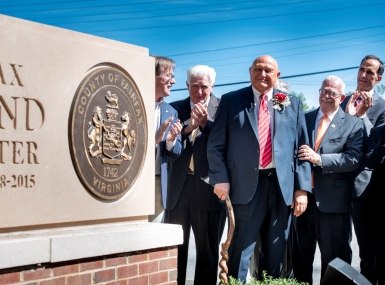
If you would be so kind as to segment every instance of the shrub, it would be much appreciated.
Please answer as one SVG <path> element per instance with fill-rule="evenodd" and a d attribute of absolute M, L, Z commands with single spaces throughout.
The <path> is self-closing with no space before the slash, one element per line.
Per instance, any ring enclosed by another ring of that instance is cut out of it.
<path fill-rule="evenodd" d="M 274 278 L 270 276 L 269 277 L 265 271 L 263 273 L 263 280 L 256 280 L 253 278 L 251 278 L 250 282 L 246 284 L 244 283 L 239 279 L 237 280 L 231 276 L 230 275 L 229 280 L 228 285 L 308 285 L 310 284 L 304 282 L 300 282 L 295 279 L 287 278 Z M 226 284 L 222 282 L 221 282 L 221 284 Z"/>

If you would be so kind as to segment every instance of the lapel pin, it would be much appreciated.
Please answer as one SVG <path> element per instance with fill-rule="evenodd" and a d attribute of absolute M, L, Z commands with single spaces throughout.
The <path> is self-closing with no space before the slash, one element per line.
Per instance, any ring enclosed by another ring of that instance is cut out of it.
<path fill-rule="evenodd" d="M 167 113 L 170 111 L 166 110 L 164 111 Z"/>
<path fill-rule="evenodd" d="M 335 128 L 335 124 L 331 124 L 331 127 L 334 128 Z"/>

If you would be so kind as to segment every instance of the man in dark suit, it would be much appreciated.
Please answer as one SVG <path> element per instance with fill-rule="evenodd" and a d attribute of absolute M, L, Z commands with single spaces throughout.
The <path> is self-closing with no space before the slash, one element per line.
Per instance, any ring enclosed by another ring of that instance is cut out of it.
<path fill-rule="evenodd" d="M 326 270 L 328 263 L 337 257 L 350 264 L 351 260 L 350 235 L 351 226 L 350 219 L 351 192 L 349 174 L 359 166 L 363 155 L 363 124 L 360 119 L 345 113 L 340 107 L 340 103 L 345 99 L 344 91 L 345 85 L 341 79 L 335 76 L 328 76 L 323 82 L 319 92 L 319 108 L 305 114 L 306 121 L 309 138 L 309 145 L 301 145 L 299 152 L 299 158 L 303 161 L 308 161 L 312 163 L 313 193 L 308 195 L 308 207 L 305 213 L 296 219 L 296 229 L 298 245 L 294 250 L 300 250 L 297 254 L 298 258 L 293 258 L 294 275 L 297 280 L 312 284 L 313 264 L 317 241 L 319 246 L 321 255 L 321 281 Z"/>
<path fill-rule="evenodd" d="M 216 114 L 219 99 L 212 94 L 216 74 L 213 68 L 203 65 L 197 65 L 189 69 L 187 73 L 187 85 L 190 96 L 183 100 L 171 103 L 178 113 L 179 118 L 184 126 L 182 132 L 182 139 L 183 151 L 177 159 L 169 162 L 169 176 L 165 212 L 165 222 L 182 225 L 184 236 L 184 243 L 178 246 L 178 284 L 185 284 L 190 231 L 192 227 L 196 243 L 196 260 L 194 284 L 217 284 L 217 275 L 219 255 L 219 245 L 222 235 L 226 216 L 224 206 L 213 192 L 211 187 L 200 178 L 208 176 L 207 143 Z"/>
<path fill-rule="evenodd" d="M 170 95 L 170 88 L 175 82 L 173 71 L 173 67 L 175 67 L 175 62 L 169 58 L 158 56 L 153 56 L 155 59 L 155 127 L 156 132 L 155 137 L 156 146 L 155 153 L 155 213 L 149 216 L 149 222 L 161 222 L 163 218 L 163 214 L 167 187 L 167 164 L 168 158 L 175 159 L 181 152 L 180 132 L 182 128 L 176 110 L 162 99 Z"/>
<path fill-rule="evenodd" d="M 229 259 L 228 263 L 229 275 L 245 281 L 252 253 L 259 234 L 261 238 L 260 274 L 264 269 L 272 277 L 279 277 L 284 256 L 289 224 L 293 207 L 296 217 L 305 211 L 307 203 L 307 191 L 311 191 L 310 174 L 310 163 L 297 160 L 298 146 L 308 142 L 301 100 L 272 88 L 280 75 L 277 63 L 274 58 L 266 55 L 257 58 L 249 69 L 251 86 L 223 95 L 217 113 L 216 119 L 209 138 L 208 149 L 209 172 L 210 182 L 215 184 L 214 193 L 224 201 L 229 194 L 233 205 L 235 220 L 235 231 L 229 250 Z"/>
<path fill-rule="evenodd" d="M 377 57 L 373 55 L 367 55 L 361 62 L 357 77 L 357 87 L 356 91 L 342 102 L 341 107 L 346 112 L 362 119 L 364 124 L 364 138 L 368 136 L 371 128 L 385 124 L 385 102 L 374 89 L 375 85 L 381 81 L 384 70 L 384 66 L 381 60 Z M 370 233 L 366 226 L 373 218 L 369 213 L 372 204 L 368 200 L 369 193 L 368 186 L 372 171 L 366 167 L 361 163 L 360 167 L 352 173 L 352 202 L 351 215 L 353 222 L 359 248 L 361 273 L 370 281 L 374 284 L 376 283 L 374 249 L 372 245 Z M 367 148 L 366 139 L 364 139 L 364 154 L 367 152 Z"/>
<path fill-rule="evenodd" d="M 384 189 L 383 176 L 385 172 L 385 125 L 372 128 L 371 131 L 368 143 L 368 152 L 365 158 L 365 165 L 369 168 L 373 170 L 370 182 L 367 188 L 370 193 L 368 200 L 371 206 L 368 214 L 370 214 L 372 218 L 367 225 L 367 229 L 372 238 L 371 241 L 374 249 L 376 262 L 376 274 L 378 283 L 374 283 L 372 284 L 385 285 L 385 278 L 383 272 L 381 272 L 385 266 L 385 248 L 383 240 L 383 228 L 378 224 L 384 221 L 385 217 L 385 210 L 383 202 L 383 195 Z"/>

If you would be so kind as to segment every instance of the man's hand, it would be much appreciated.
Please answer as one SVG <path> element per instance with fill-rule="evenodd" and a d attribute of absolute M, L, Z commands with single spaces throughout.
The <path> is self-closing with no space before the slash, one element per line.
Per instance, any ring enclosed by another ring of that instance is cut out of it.
<path fill-rule="evenodd" d="M 308 201 L 307 195 L 307 191 L 303 190 L 297 190 L 294 192 L 294 196 L 291 208 L 294 209 L 294 215 L 297 217 L 304 213 L 307 207 Z"/>
<path fill-rule="evenodd" d="M 214 194 L 216 194 L 220 200 L 226 200 L 226 198 L 229 194 L 230 188 L 230 183 L 216 183 L 214 187 Z"/>
<path fill-rule="evenodd" d="M 307 160 L 314 164 L 316 164 L 320 163 L 321 157 L 320 159 L 320 155 L 307 145 L 303 145 L 299 147 L 298 156 L 299 159 L 302 160 Z"/>
<path fill-rule="evenodd" d="M 367 110 L 371 107 L 373 106 L 373 99 L 369 92 L 365 91 L 357 91 L 353 93 L 353 94 L 350 98 L 346 106 L 345 112 L 351 114 L 351 115 L 355 115 L 360 118 L 366 115 Z M 356 101 L 360 95 L 362 100 L 361 103 L 356 106 L 354 106 L 354 105 Z"/>
<path fill-rule="evenodd" d="M 195 104 L 194 108 L 192 108 L 191 117 L 191 118 L 198 122 L 199 125 L 203 128 L 205 127 L 208 119 L 207 104 L 204 104 L 199 103 Z"/>
<path fill-rule="evenodd" d="M 182 131 L 182 126 L 179 119 L 170 127 L 170 130 L 166 138 L 167 141 L 173 141 L 177 138 L 178 134 Z"/>
<path fill-rule="evenodd" d="M 168 127 L 170 126 L 173 119 L 173 117 L 170 117 L 161 124 L 155 136 L 156 144 L 159 144 L 162 140 Z"/>

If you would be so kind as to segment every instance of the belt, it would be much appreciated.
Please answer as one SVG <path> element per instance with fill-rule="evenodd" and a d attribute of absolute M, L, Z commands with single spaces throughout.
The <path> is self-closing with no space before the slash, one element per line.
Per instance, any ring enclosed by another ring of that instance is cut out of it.
<path fill-rule="evenodd" d="M 259 172 L 259 176 L 272 177 L 277 177 L 276 170 L 275 168 L 272 168 L 268 169 L 260 169 Z"/>
<path fill-rule="evenodd" d="M 190 175 L 194 175 L 194 171 L 193 171 L 190 169 L 188 169 L 188 174 Z"/>
<path fill-rule="evenodd" d="M 160 174 L 155 174 L 155 177 L 160 177 L 162 175 Z"/>

